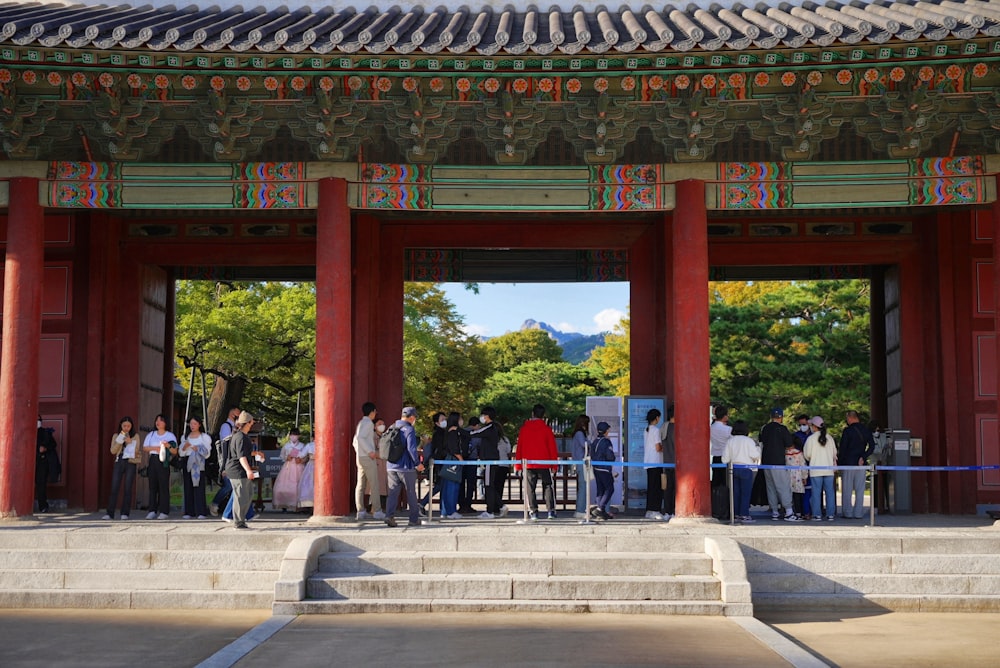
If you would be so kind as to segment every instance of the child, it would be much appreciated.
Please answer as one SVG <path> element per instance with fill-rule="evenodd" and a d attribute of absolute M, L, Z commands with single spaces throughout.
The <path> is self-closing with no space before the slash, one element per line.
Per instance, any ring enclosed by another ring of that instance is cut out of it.
<path fill-rule="evenodd" d="M 607 433 L 610 428 L 609 424 L 602 421 L 597 424 L 598 438 L 589 446 L 591 460 L 595 463 L 593 469 L 597 488 L 596 505 L 590 512 L 593 517 L 607 520 L 615 517 L 607 511 L 614 489 L 614 477 L 612 473 L 612 467 L 607 465 L 598 465 L 597 462 L 612 462 L 616 460 L 611 441 L 607 437 Z"/>
<path fill-rule="evenodd" d="M 803 501 L 805 494 L 805 484 L 808 477 L 808 471 L 804 468 L 789 470 L 792 494 L 793 496 L 793 507 L 795 514 L 801 518 L 803 517 Z M 785 462 L 787 466 L 805 467 L 806 463 L 801 450 L 794 442 L 785 449 Z"/>

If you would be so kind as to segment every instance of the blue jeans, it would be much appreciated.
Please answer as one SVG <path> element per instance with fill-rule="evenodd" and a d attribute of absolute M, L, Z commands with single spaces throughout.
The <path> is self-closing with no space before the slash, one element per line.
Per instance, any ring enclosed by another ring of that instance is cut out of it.
<path fill-rule="evenodd" d="M 232 492 L 232 486 L 228 476 L 221 476 L 220 488 L 213 497 L 212 503 L 217 506 L 221 505 L 228 499 Z"/>
<path fill-rule="evenodd" d="M 836 504 L 834 490 L 834 475 L 826 476 L 812 476 L 812 511 L 814 517 L 819 517 L 822 506 L 821 502 L 823 493 L 825 492 L 826 504 L 826 517 L 834 517 L 836 514 Z"/>
<path fill-rule="evenodd" d="M 228 501 L 224 510 L 222 513 L 222 517 L 226 519 L 233 519 L 233 514 L 234 494 L 230 494 Z M 252 519 L 256 514 L 252 501 L 248 508 L 246 519 Z M 251 495 L 252 497 L 252 490 Z"/>
<path fill-rule="evenodd" d="M 585 466 L 582 464 L 576 464 L 577 485 L 576 500 L 576 513 L 586 513 L 588 509 L 588 503 L 589 499 L 587 498 L 588 486 L 586 481 Z"/>
<path fill-rule="evenodd" d="M 457 512 L 457 505 L 459 493 L 460 483 L 456 481 L 443 480 L 440 496 L 441 511 L 443 516 L 448 516 Z"/>
<path fill-rule="evenodd" d="M 735 511 L 735 515 L 739 517 L 745 517 L 750 516 L 750 501 L 754 477 L 754 472 L 748 468 L 741 468 L 733 467 L 733 490 Z"/>

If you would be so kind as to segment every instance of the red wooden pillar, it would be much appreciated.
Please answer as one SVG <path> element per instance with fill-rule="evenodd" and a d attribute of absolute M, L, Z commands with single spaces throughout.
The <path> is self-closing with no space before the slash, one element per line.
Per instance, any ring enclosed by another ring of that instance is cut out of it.
<path fill-rule="evenodd" d="M 41 304 L 44 263 L 44 229 L 43 210 L 38 201 L 39 182 L 33 178 L 14 178 L 9 181 L 9 209 L 3 297 L 2 352 L 0 361 L 0 457 L 0 517 L 9 518 L 31 514 L 34 495 L 35 444 L 36 422 L 39 411 L 39 347 L 41 332 Z"/>
<path fill-rule="evenodd" d="M 352 270 L 351 215 L 347 200 L 347 184 L 344 179 L 324 178 L 319 181 L 319 199 L 317 217 L 316 297 L 317 301 L 316 334 L 316 433 L 314 514 L 318 517 L 348 514 L 350 503 L 351 430 L 352 328 Z"/>
<path fill-rule="evenodd" d="M 654 395 L 663 393 L 662 365 L 657 365 L 657 356 L 665 354 L 658 346 L 656 305 L 660 302 L 656 282 L 657 272 L 656 263 L 663 260 L 657 253 L 656 230 L 650 227 L 629 250 L 630 275 L 630 395 Z M 640 469 L 632 469 L 639 474 L 644 474 Z"/>
<path fill-rule="evenodd" d="M 674 390 L 677 475 L 676 512 L 680 517 L 708 517 L 711 511 L 709 463 L 710 459 L 708 409 L 710 400 L 709 326 L 708 279 L 709 275 L 707 223 L 704 181 L 686 180 L 676 184 L 676 203 L 672 228 L 673 348 Z"/>
<path fill-rule="evenodd" d="M 380 232 L 378 276 L 379 312 L 377 321 L 376 342 L 377 353 L 376 364 L 376 402 L 381 417 L 390 426 L 400 418 L 403 399 L 403 365 L 404 285 L 405 248 L 397 231 L 385 223 L 380 223 Z"/>
<path fill-rule="evenodd" d="M 994 342 L 996 349 L 996 360 L 1000 361 L 1000 198 L 991 205 L 991 223 L 993 283 L 994 333 Z M 1000 444 L 1000 419 L 995 422 L 997 431 L 994 442 Z M 998 363 L 995 372 L 997 374 L 996 387 L 1000 389 L 1000 363 Z M 1000 392 L 998 392 L 997 409 L 997 414 L 1000 418 Z M 983 437 L 984 446 L 988 447 L 989 439 Z M 998 189 L 1000 187 L 1000 174 L 996 177 Z M 989 476 L 991 472 L 984 472 Z M 980 461 L 976 463 L 986 463 Z"/>

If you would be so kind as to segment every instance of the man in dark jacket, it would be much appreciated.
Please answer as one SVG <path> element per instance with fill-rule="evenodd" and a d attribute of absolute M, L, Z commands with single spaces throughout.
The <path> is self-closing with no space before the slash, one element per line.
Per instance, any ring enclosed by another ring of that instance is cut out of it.
<path fill-rule="evenodd" d="M 47 485 L 51 482 L 57 482 L 61 472 L 61 466 L 58 458 L 57 445 L 52 434 L 54 430 L 42 426 L 42 419 L 40 415 L 37 422 L 36 445 L 36 457 L 34 477 L 35 487 L 35 498 L 38 503 L 38 513 L 46 513 L 50 510 L 47 498 Z"/>
<path fill-rule="evenodd" d="M 762 448 L 761 465 L 785 466 L 785 449 L 793 443 L 792 435 L 783 424 L 783 408 L 773 408 L 770 413 L 771 421 L 760 430 L 759 438 Z M 767 468 L 763 470 L 765 479 L 768 501 L 772 514 L 772 520 L 781 520 L 779 506 L 785 509 L 785 521 L 796 522 L 801 520 L 793 511 L 790 475 L 786 469 L 773 469 Z"/>
<path fill-rule="evenodd" d="M 865 466 L 867 458 L 875 451 L 875 442 L 871 431 L 860 421 L 858 413 L 852 409 L 846 412 L 847 427 L 842 435 L 838 452 L 838 463 L 843 466 Z M 841 474 L 841 506 L 844 517 L 860 519 L 864 516 L 865 470 L 843 470 Z"/>
<path fill-rule="evenodd" d="M 401 437 L 406 445 L 406 450 L 397 462 L 387 462 L 388 497 L 387 501 L 385 523 L 391 527 L 397 526 L 394 515 L 398 505 L 401 486 L 405 486 L 407 495 L 407 504 L 409 515 L 409 526 L 420 526 L 419 509 L 416 493 L 416 473 L 425 470 L 420 460 L 419 445 L 417 436 L 413 426 L 417 417 L 417 409 L 408 406 L 402 409 L 401 419 L 395 423 L 394 428 L 399 428 Z"/>
<path fill-rule="evenodd" d="M 235 423 L 236 429 L 229 440 L 229 446 L 226 467 L 226 473 L 233 487 L 232 497 L 233 501 L 233 519 L 234 527 L 238 529 L 247 529 L 247 514 L 252 503 L 252 490 L 251 481 L 259 477 L 259 473 L 253 469 L 251 463 L 254 459 L 252 442 L 249 432 L 254 422 L 253 416 L 246 411 L 241 411 Z"/>

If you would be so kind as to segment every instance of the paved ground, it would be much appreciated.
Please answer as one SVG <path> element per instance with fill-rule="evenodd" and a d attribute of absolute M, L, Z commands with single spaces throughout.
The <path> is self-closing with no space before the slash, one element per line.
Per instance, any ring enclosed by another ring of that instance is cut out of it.
<path fill-rule="evenodd" d="M 292 621 L 236 663 L 239 668 L 256 668 L 328 666 L 570 666 L 577 668 L 605 666 L 709 666 L 740 665 L 764 668 L 791 665 L 763 641 L 750 633 L 737 620 L 715 617 L 535 614 L 421 615 L 384 615 L 303 616 Z M 142 611 L 28 610 L 0 612 L 0 667 L 19 668 L 66 666 L 169 668 L 195 666 L 270 617 L 268 611 Z M 830 666 L 865 667 L 997 666 L 995 633 L 1000 623 L 999 614 L 888 613 L 868 616 L 814 615 L 808 619 L 790 620 L 783 616 L 768 616 L 764 620 Z M 792 665 L 808 665 L 802 653 Z"/>

